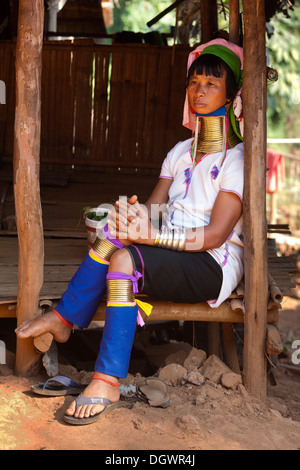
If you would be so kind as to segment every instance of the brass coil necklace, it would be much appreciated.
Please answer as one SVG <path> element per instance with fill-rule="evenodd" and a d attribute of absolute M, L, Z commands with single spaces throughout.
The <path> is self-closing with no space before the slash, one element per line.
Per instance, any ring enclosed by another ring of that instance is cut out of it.
<path fill-rule="evenodd" d="M 198 137 L 197 146 L 197 151 L 204 154 L 211 153 L 215 153 L 223 151 L 226 147 L 227 139 L 228 137 L 228 147 L 229 149 L 234 147 L 241 142 L 235 133 L 231 125 L 229 120 L 224 116 L 200 116 L 200 132 Z"/>

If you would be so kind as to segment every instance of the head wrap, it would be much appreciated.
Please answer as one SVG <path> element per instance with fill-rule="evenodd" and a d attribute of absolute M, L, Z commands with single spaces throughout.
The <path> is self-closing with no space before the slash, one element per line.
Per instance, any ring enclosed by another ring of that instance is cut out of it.
<path fill-rule="evenodd" d="M 216 39 L 199 46 L 189 54 L 187 69 L 188 70 L 193 62 L 202 54 L 212 54 L 222 59 L 230 68 L 233 71 L 236 81 L 239 90 L 229 109 L 229 118 L 234 131 L 242 141 L 243 127 L 242 106 L 241 93 L 243 73 L 243 49 L 235 44 L 223 39 Z M 195 115 L 190 108 L 188 99 L 188 95 L 186 92 L 183 117 L 183 126 L 187 127 L 193 131 L 195 128 Z"/>

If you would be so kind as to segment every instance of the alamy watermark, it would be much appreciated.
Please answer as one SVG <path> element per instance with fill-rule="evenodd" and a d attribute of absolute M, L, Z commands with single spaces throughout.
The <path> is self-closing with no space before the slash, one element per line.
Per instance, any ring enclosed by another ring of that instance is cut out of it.
<path fill-rule="evenodd" d="M 96 229 L 97 234 L 107 222 L 111 234 L 121 240 L 147 240 L 153 237 L 156 232 L 157 223 L 160 218 L 163 226 L 168 227 L 170 220 L 176 227 L 191 227 L 186 233 L 186 241 L 195 244 L 194 250 L 198 250 L 202 248 L 204 240 L 204 224 L 200 222 L 205 220 L 204 208 L 202 204 L 191 205 L 186 203 L 183 208 L 179 202 L 177 205 L 176 201 L 172 201 L 168 204 L 152 204 L 149 208 L 143 204 L 129 204 L 127 196 L 119 196 L 118 201 L 114 204 L 102 204 L 97 207 L 102 213 L 106 213 Z M 173 220 L 175 210 L 176 208 L 176 220 Z M 151 221 L 150 225 L 147 221 Z"/>
<path fill-rule="evenodd" d="M 6 104 L 6 87 L 4 81 L 0 80 L 0 104 Z"/>
<path fill-rule="evenodd" d="M 0 340 L 0 364 L 6 364 L 6 346 L 4 341 Z"/>
<path fill-rule="evenodd" d="M 296 351 L 294 351 L 291 357 L 292 363 L 296 365 L 299 365 L 300 363 L 300 340 L 294 340 L 291 346 L 293 348 L 291 349 L 296 349 Z"/>

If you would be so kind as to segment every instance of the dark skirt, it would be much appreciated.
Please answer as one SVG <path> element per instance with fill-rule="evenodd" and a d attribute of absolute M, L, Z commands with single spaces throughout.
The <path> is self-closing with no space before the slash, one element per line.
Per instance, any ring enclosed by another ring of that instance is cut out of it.
<path fill-rule="evenodd" d="M 146 294 L 158 300 L 162 300 L 185 303 L 194 303 L 217 299 L 222 285 L 223 275 L 221 267 L 209 253 L 205 252 L 178 252 L 167 249 L 137 244 L 126 247 L 132 258 L 135 268 L 143 276 L 138 280 L 139 293 Z"/>

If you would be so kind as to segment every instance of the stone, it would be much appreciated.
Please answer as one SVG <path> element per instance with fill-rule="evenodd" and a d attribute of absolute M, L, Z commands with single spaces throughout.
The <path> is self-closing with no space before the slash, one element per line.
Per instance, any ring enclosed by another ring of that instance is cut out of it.
<path fill-rule="evenodd" d="M 287 407 L 276 400 L 272 398 L 269 399 L 270 407 L 274 412 L 274 410 L 280 413 L 283 417 L 287 417 L 288 415 L 288 411 Z"/>
<path fill-rule="evenodd" d="M 182 365 L 189 371 L 187 372 L 197 369 L 201 367 L 206 359 L 207 359 L 207 355 L 206 352 L 200 349 L 192 348 L 192 349 Z"/>
<path fill-rule="evenodd" d="M 248 392 L 244 386 L 245 385 L 239 384 L 237 388 L 239 393 L 240 393 L 240 394 L 244 399 L 248 399 L 249 401 L 250 397 L 250 396 Z"/>
<path fill-rule="evenodd" d="M 187 370 L 182 366 L 178 364 L 173 363 L 164 367 L 159 371 L 158 376 L 161 380 L 165 381 L 168 385 L 172 385 L 175 386 L 185 381 L 186 379 L 187 374 Z"/>
<path fill-rule="evenodd" d="M 143 431 L 144 429 L 144 425 L 143 421 L 139 418 L 135 417 L 132 421 L 134 428 L 140 431 Z"/>
<path fill-rule="evenodd" d="M 176 418 L 175 423 L 181 430 L 192 432 L 190 431 L 197 431 L 201 430 L 200 423 L 197 418 L 193 415 L 188 414 L 183 416 Z"/>
<path fill-rule="evenodd" d="M 221 360 L 221 359 L 216 356 L 217 355 L 212 354 L 204 363 L 202 367 L 201 367 L 199 371 L 204 377 L 217 384 L 219 384 L 221 380 L 222 375 L 227 372 L 233 372 Z"/>
<path fill-rule="evenodd" d="M 242 384 L 242 380 L 241 375 L 237 374 L 233 372 L 227 372 L 221 375 L 221 385 L 227 389 L 236 390 L 239 384 Z"/>
<path fill-rule="evenodd" d="M 205 377 L 198 371 L 191 371 L 190 373 L 189 371 L 186 378 L 187 382 L 191 383 L 195 385 L 202 385 L 205 381 Z"/>
<path fill-rule="evenodd" d="M 221 390 L 214 388 L 210 387 L 212 386 L 207 386 L 205 391 L 206 395 L 206 397 L 213 400 L 217 400 L 222 398 L 224 392 Z"/>
<path fill-rule="evenodd" d="M 175 352 L 167 357 L 165 360 L 165 361 L 164 365 L 168 365 L 172 363 L 174 363 L 179 364 L 183 366 L 184 362 L 186 359 L 188 355 L 188 352 L 184 350 L 180 350 L 180 351 Z"/>
<path fill-rule="evenodd" d="M 272 409 L 270 409 L 270 411 L 274 416 L 278 418 L 282 418 L 281 414 L 276 410 Z"/>
<path fill-rule="evenodd" d="M 199 395 L 196 396 L 195 402 L 196 406 L 200 406 L 204 404 L 205 402 L 205 398 L 199 394 Z"/>

